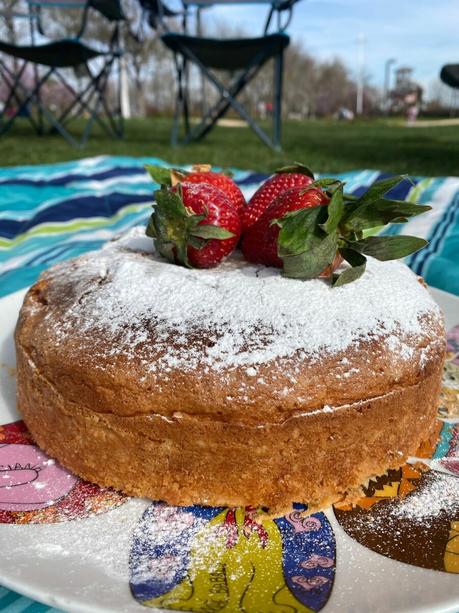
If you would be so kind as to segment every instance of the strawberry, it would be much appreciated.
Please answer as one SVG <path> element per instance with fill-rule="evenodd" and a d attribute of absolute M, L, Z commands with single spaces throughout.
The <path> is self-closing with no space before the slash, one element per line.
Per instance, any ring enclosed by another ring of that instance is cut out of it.
<path fill-rule="evenodd" d="M 293 188 L 279 195 L 255 224 L 245 232 L 242 243 L 242 251 L 249 261 L 282 267 L 284 276 L 297 279 L 313 279 L 321 276 L 332 277 L 332 285 L 339 286 L 354 281 L 364 273 L 367 255 L 382 260 L 398 259 L 414 252 L 426 245 L 426 240 L 410 236 L 365 236 L 364 231 L 392 222 L 403 223 L 409 218 L 429 210 L 430 206 L 422 206 L 402 201 L 387 199 L 383 196 L 406 177 L 396 176 L 377 182 L 359 197 L 344 193 L 344 184 L 336 179 L 322 179 L 309 186 Z M 350 265 L 339 274 L 332 274 L 344 259 Z"/>
<path fill-rule="evenodd" d="M 258 220 L 244 233 L 241 246 L 245 258 L 251 262 L 282 268 L 283 262 L 278 253 L 278 240 L 280 229 L 279 225 L 273 222 L 281 219 L 288 213 L 299 210 L 328 204 L 329 199 L 325 192 L 316 188 L 308 188 L 297 186 L 284 191 L 271 203 Z"/>
<path fill-rule="evenodd" d="M 193 183 L 206 183 L 214 186 L 224 192 L 239 213 L 246 207 L 246 201 L 240 189 L 230 176 L 220 173 L 209 170 L 211 169 L 199 170 L 194 170 L 194 166 L 191 173 L 185 175 L 185 181 Z"/>
<path fill-rule="evenodd" d="M 236 209 L 240 212 L 246 205 L 245 199 L 240 189 L 230 176 L 219 172 L 215 172 L 211 170 L 211 166 L 206 164 L 193 165 L 191 172 L 187 172 L 182 170 L 166 169 L 164 167 L 148 166 L 146 168 L 154 180 L 161 185 L 174 186 L 179 183 L 185 181 L 189 183 L 204 183 L 212 185 L 220 190 L 225 194 Z"/>
<path fill-rule="evenodd" d="M 170 261 L 190 267 L 203 268 L 214 267 L 233 251 L 240 237 L 241 227 L 239 216 L 229 199 L 222 191 L 211 185 L 203 183 L 189 183 L 185 181 L 171 188 L 164 187 L 155 192 L 154 209 L 149 222 L 146 233 L 153 238 L 158 252 Z"/>
<path fill-rule="evenodd" d="M 294 187 L 305 186 L 309 185 L 314 181 L 314 177 L 311 171 L 306 167 L 300 164 L 286 167 L 280 169 L 259 187 L 248 203 L 242 214 L 242 224 L 244 233 L 249 228 L 254 225 L 264 212 L 282 192 Z"/>
<path fill-rule="evenodd" d="M 424 247 L 428 242 L 418 237 L 398 235 L 371 236 L 372 229 L 390 223 L 402 223 L 432 208 L 384 197 L 390 190 L 407 177 L 403 176 L 391 177 L 375 183 L 360 198 L 344 193 L 344 184 L 338 179 L 322 179 L 315 181 L 307 168 L 297 165 L 282 170 L 264 184 L 271 184 L 257 204 L 256 195 L 262 193 L 263 185 L 243 212 L 247 229 L 242 240 L 242 251 L 249 261 L 283 268 L 284 276 L 297 279 L 311 279 L 321 276 L 332 276 L 332 285 L 339 286 L 354 281 L 364 273 L 367 255 L 383 261 L 405 257 Z M 156 202 L 145 233 L 154 239 L 157 250 L 170 261 L 191 267 L 208 268 L 216 265 L 234 250 L 241 235 L 241 222 L 237 208 L 223 190 L 209 183 L 199 182 L 199 174 L 211 172 L 208 167 L 193 170 L 197 182 L 188 182 L 181 173 L 158 167 L 146 167 L 154 180 L 163 186 L 155 192 Z M 344 259 L 349 265 L 338 275 L 332 273 Z M 290 180 L 301 181 L 301 185 L 286 186 Z"/>

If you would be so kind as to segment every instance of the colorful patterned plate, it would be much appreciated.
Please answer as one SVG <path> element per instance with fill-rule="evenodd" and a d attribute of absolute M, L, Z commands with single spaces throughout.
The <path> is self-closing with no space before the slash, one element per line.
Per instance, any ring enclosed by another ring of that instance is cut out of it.
<path fill-rule="evenodd" d="M 355 505 L 339 505 L 322 513 L 307 516 L 302 505 L 284 517 L 270 521 L 254 508 L 238 509 L 189 507 L 179 508 L 145 500 L 128 498 L 112 490 L 99 488 L 73 476 L 34 445 L 15 408 L 15 362 L 12 335 L 24 291 L 0 300 L 0 565 L 0 583 L 23 594 L 67 611 L 103 612 L 165 610 L 210 612 L 285 613 L 379 611 L 459 611 L 459 350 L 459 326 L 451 335 L 438 423 L 439 441 L 434 448 L 424 447 L 407 465 L 369 482 L 364 495 Z M 434 289 L 433 294 L 444 310 L 449 328 L 459 325 L 459 299 Z"/>

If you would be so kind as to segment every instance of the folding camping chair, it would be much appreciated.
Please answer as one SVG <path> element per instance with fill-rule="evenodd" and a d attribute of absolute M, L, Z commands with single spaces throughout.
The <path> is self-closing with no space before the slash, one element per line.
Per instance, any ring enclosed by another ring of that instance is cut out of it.
<path fill-rule="evenodd" d="M 237 112 L 264 143 L 274 149 L 279 149 L 281 141 L 281 113 L 283 62 L 283 54 L 290 41 L 284 31 L 289 23 L 292 15 L 292 8 L 296 0 L 286 0 L 279 2 L 271 0 L 270 9 L 262 37 L 246 39 L 232 39 L 222 40 L 169 32 L 161 37 L 166 46 L 173 51 L 177 74 L 177 87 L 176 108 L 171 139 L 173 145 L 178 143 L 181 119 L 183 122 L 184 132 L 183 143 L 199 140 L 209 133 L 220 118 L 231 108 Z M 274 59 L 274 72 L 272 118 L 272 138 L 255 122 L 243 105 L 236 98 L 270 59 Z M 188 70 L 188 63 L 196 65 L 203 76 L 218 91 L 219 99 L 212 107 L 207 110 L 197 126 L 191 127 L 189 115 Z M 229 85 L 224 85 L 215 73 L 215 69 L 229 72 L 232 76 Z M 218 4 L 218 0 L 189 0 L 186 6 L 195 4 L 201 7 L 211 3 Z M 277 32 L 269 34 L 271 23 L 277 12 Z"/>
<path fill-rule="evenodd" d="M 184 15 L 185 11 L 176 11 L 171 9 L 159 0 L 138 0 L 146 16 L 148 24 L 153 30 L 157 30 L 163 28 L 164 19 L 176 18 L 176 17 Z"/>
<path fill-rule="evenodd" d="M 451 87 L 455 89 L 459 89 L 459 64 L 449 64 L 443 66 L 440 73 L 440 78 L 442 82 Z"/>
<path fill-rule="evenodd" d="M 20 64 L 16 57 L 10 66 L 0 55 L 0 84 L 3 84 L 2 93 L 5 97 L 1 101 L 1 107 L 2 115 L 6 115 L 12 111 L 11 105 L 15 104 L 18 109 L 22 101 L 19 91 L 21 82 L 26 67 L 26 63 Z M 4 20 L 6 28 L 12 38 L 15 39 L 15 27 L 18 21 L 24 22 L 29 21 L 30 16 L 28 11 L 24 10 L 20 0 L 13 0 L 9 5 L 0 9 L 0 20 Z M 38 130 L 38 126 L 33 117 L 28 113 L 28 109 L 23 108 L 22 113 L 30 122 L 35 130 Z"/>
<path fill-rule="evenodd" d="M 121 56 L 119 23 L 125 19 L 119 0 L 26 0 L 28 5 L 31 37 L 30 45 L 21 45 L 0 41 L 0 52 L 11 58 L 17 58 L 23 63 L 16 73 L 1 59 L 1 68 L 8 81 L 9 95 L 0 113 L 0 135 L 9 130 L 18 116 L 26 114 L 38 133 L 45 133 L 45 119 L 51 131 L 57 131 L 70 143 L 76 146 L 85 144 L 95 122 L 113 137 L 121 137 L 123 133 L 119 79 L 114 109 L 107 101 L 107 91 L 110 76 Z M 45 36 L 42 11 L 52 7 L 81 10 L 81 24 L 75 37 L 37 43 L 37 38 Z M 109 42 L 103 50 L 96 49 L 83 41 L 91 10 L 96 11 L 112 24 Z M 71 96 L 71 102 L 56 115 L 42 101 L 43 87 L 53 79 L 57 80 Z M 76 140 L 67 128 L 69 122 L 87 112 L 87 120 L 80 141 Z M 84 74 L 89 81 L 78 91 L 62 73 L 62 69 L 72 69 L 80 75 Z M 21 79 L 29 63 L 33 65 L 35 77 L 33 87 L 26 87 Z M 17 105 L 16 110 L 11 114 L 11 104 L 14 100 Z M 4 120 L 9 109 L 11 116 Z"/>

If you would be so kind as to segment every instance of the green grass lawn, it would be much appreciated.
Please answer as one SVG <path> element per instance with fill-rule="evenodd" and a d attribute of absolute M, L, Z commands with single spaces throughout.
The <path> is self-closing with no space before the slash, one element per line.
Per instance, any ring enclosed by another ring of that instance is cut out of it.
<path fill-rule="evenodd" d="M 202 143 L 173 148 L 169 142 L 171 120 L 154 118 L 143 120 L 137 119 L 127 122 L 125 139 L 115 141 L 95 131 L 84 149 L 74 149 L 58 135 L 39 137 L 32 132 L 27 123 L 17 123 L 8 134 L 0 138 L 0 166 L 55 162 L 102 154 L 142 156 L 158 156 L 172 163 L 209 162 L 216 165 L 253 169 L 268 172 L 292 160 L 302 161 L 317 171 L 332 172 L 363 168 L 381 169 L 397 173 L 410 173 L 414 175 L 459 175 L 459 126 L 412 128 L 390 124 L 380 120 L 349 123 L 323 120 L 299 122 L 284 122 L 284 148 L 282 153 L 274 153 L 264 146 L 250 130 L 245 128 L 217 128 Z"/>

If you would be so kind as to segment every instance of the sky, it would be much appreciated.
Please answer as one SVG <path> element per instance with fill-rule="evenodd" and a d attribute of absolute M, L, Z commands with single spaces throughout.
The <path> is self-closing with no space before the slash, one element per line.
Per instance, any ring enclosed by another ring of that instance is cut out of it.
<path fill-rule="evenodd" d="M 413 78 L 428 89 L 439 74 L 442 65 L 446 63 L 459 63 L 459 1 L 455 0 L 300 0 L 295 7 L 292 23 L 287 31 L 294 40 L 301 43 L 305 50 L 317 58 L 324 59 L 339 57 L 352 69 L 356 69 L 357 55 L 357 36 L 362 35 L 365 40 L 365 72 L 370 76 L 372 85 L 382 87 L 384 80 L 384 66 L 387 59 L 392 58 L 397 60 L 395 67 L 403 65 L 414 68 Z M 256 35 L 261 34 L 267 10 L 263 5 L 233 5 L 229 6 L 215 6 L 208 10 L 205 19 L 231 24 L 235 28 L 239 26 L 249 33 Z"/>

